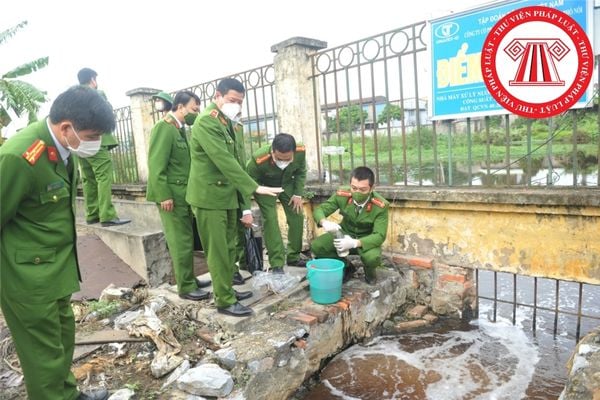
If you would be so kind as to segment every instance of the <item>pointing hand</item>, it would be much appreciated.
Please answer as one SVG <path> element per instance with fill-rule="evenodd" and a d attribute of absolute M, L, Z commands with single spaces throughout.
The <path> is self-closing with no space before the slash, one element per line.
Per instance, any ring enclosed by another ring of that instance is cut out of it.
<path fill-rule="evenodd" d="M 263 195 L 266 195 L 276 197 L 278 194 L 283 192 L 283 188 L 281 187 L 280 187 L 279 187 L 258 186 L 258 187 L 255 191 L 255 193 Z"/>

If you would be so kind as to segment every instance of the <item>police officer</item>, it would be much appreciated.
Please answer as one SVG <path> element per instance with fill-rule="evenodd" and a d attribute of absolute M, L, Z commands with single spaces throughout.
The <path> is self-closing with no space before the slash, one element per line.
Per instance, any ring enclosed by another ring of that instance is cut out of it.
<path fill-rule="evenodd" d="M 171 110 L 152 128 L 149 146 L 147 200 L 157 203 L 158 209 L 172 262 L 179 295 L 182 298 L 195 301 L 209 298 L 209 293 L 199 288 L 211 285 L 208 281 L 197 281 L 194 274 L 193 255 L 193 245 L 192 214 L 189 206 L 185 199 L 190 165 L 190 157 L 188 143 L 184 128 L 185 117 L 198 111 L 200 100 L 197 95 L 189 91 L 184 91 L 176 94 Z"/>
<path fill-rule="evenodd" d="M 304 217 L 302 210 L 303 204 L 302 199 L 306 177 L 305 146 L 297 146 L 293 136 L 286 133 L 280 133 L 274 137 L 271 145 L 267 145 L 257 150 L 247 165 L 248 174 L 261 185 L 270 186 L 282 186 L 284 190 L 278 197 L 285 212 L 288 231 L 287 258 L 277 217 L 276 198 L 269 196 L 255 195 L 255 200 L 260 208 L 263 219 L 263 235 L 269 258 L 269 262 L 274 273 L 283 273 L 283 264 L 299 266 L 305 266 L 305 261 L 300 258 L 300 253 L 302 249 L 302 240 Z"/>
<path fill-rule="evenodd" d="M 84 86 L 74 86 L 58 96 L 51 107 L 49 117 L 30 125 L 8 140 L 0 149 L 0 258 L 2 273 L 0 280 L 0 306 L 11 333 L 24 375 L 28 398 L 38 400 L 104 399 L 109 396 L 106 390 L 86 394 L 78 392 L 75 379 L 70 370 L 74 348 L 75 322 L 70 302 L 71 294 L 79 290 L 79 272 L 76 248 L 74 206 L 77 178 L 76 157 L 90 157 L 100 149 L 102 132 L 112 131 L 115 126 L 112 108 L 96 91 Z"/>
<path fill-rule="evenodd" d="M 86 222 L 89 224 L 100 222 L 102 226 L 111 226 L 129 223 L 131 219 L 119 218 L 112 202 L 112 189 L 113 169 L 112 162 L 109 151 L 118 146 L 118 142 L 111 132 L 106 132 L 102 137 L 102 145 L 100 149 L 94 156 L 81 160 L 82 185 L 86 210 Z M 98 86 L 97 81 L 97 73 L 93 70 L 89 68 L 83 68 L 77 74 L 80 85 L 85 85 L 97 90 Z M 103 92 L 98 90 L 99 94 L 106 100 L 106 96 Z"/>
<path fill-rule="evenodd" d="M 351 174 L 350 187 L 340 189 L 314 211 L 314 220 L 327 232 L 311 242 L 311 249 L 316 258 L 342 258 L 338 254 L 348 253 L 360 255 L 364 268 L 366 282 L 370 284 L 376 283 L 375 269 L 381 265 L 381 247 L 387 235 L 389 203 L 380 195 L 373 191 L 374 181 L 374 172 L 367 167 L 362 166 L 354 169 Z M 340 225 L 325 218 L 334 213 L 338 209 L 343 218 Z M 334 239 L 334 235 L 341 237 Z"/>
<path fill-rule="evenodd" d="M 173 99 L 171 95 L 163 91 L 161 91 L 153 95 L 152 95 L 154 110 L 161 112 L 164 117 L 171 109 L 173 105 Z"/>
<path fill-rule="evenodd" d="M 260 186 L 247 174 L 242 165 L 233 125 L 233 121 L 240 111 L 245 95 L 245 89 L 241 82 L 232 78 L 225 78 L 218 83 L 214 99 L 199 115 L 193 125 L 190 143 L 191 153 L 191 166 L 186 199 L 193 208 L 211 276 L 215 303 L 218 312 L 234 316 L 244 316 L 252 313 L 252 309 L 243 305 L 238 301 L 252 296 L 252 292 L 236 292 L 231 285 L 235 269 L 234 265 L 235 259 L 236 233 L 238 224 L 240 204 L 253 193 L 275 196 L 284 189 Z M 251 213 L 246 219 L 251 220 Z"/>

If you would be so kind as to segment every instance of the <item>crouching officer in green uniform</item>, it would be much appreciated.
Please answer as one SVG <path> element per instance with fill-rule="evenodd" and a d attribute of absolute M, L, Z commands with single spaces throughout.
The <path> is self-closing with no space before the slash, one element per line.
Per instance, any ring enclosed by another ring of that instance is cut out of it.
<path fill-rule="evenodd" d="M 214 299 L 218 312 L 235 316 L 244 316 L 252 313 L 252 309 L 238 302 L 253 295 L 252 292 L 236 292 L 231 285 L 235 269 L 236 234 L 239 221 L 239 209 L 244 197 L 248 197 L 253 193 L 275 196 L 284 189 L 260 186 L 247 174 L 241 163 L 233 125 L 233 121 L 240 111 L 245 95 L 245 89 L 242 83 L 232 78 L 225 78 L 218 83 L 214 99 L 200 114 L 194 123 L 190 140 L 191 166 L 186 199 L 191 206 L 196 217 L 199 232 L 212 280 Z"/>
<path fill-rule="evenodd" d="M 77 177 L 76 156 L 88 157 L 100 149 L 102 132 L 111 131 L 115 126 L 112 108 L 96 91 L 84 86 L 75 86 L 58 96 L 51 107 L 49 117 L 30 125 L 9 139 L 0 149 L 0 306 L 11 333 L 24 375 L 28 397 L 33 400 L 105 399 L 109 396 L 106 390 L 87 394 L 78 392 L 74 375 L 70 371 L 74 348 L 75 325 L 70 300 L 72 293 L 78 291 L 80 275 L 78 266 L 74 210 Z"/>
<path fill-rule="evenodd" d="M 274 273 L 283 273 L 283 264 L 299 266 L 305 266 L 305 261 L 299 258 L 302 247 L 302 240 L 304 217 L 302 210 L 303 204 L 302 199 L 306 177 L 305 146 L 297 146 L 293 136 L 282 132 L 274 137 L 271 145 L 264 146 L 256 151 L 247 166 L 248 174 L 261 185 L 283 187 L 284 191 L 278 197 L 285 212 L 288 228 L 287 259 L 277 217 L 276 198 L 270 196 L 254 195 L 255 200 L 260 208 L 263 220 L 263 237 L 268 253 L 270 265 Z"/>
<path fill-rule="evenodd" d="M 186 116 L 197 112 L 200 104 L 200 100 L 197 95 L 189 91 L 184 91 L 176 94 L 171 111 L 153 127 L 150 138 L 148 162 L 148 172 L 147 200 L 157 203 L 158 209 L 172 262 L 179 295 L 181 298 L 197 301 L 209 298 L 209 293 L 199 288 L 211 285 L 209 281 L 198 281 L 194 276 L 192 215 L 190 207 L 185 199 L 190 165 L 190 154 L 184 126 Z"/>
<path fill-rule="evenodd" d="M 381 246 L 387 236 L 389 203 L 380 195 L 373 191 L 374 181 L 374 174 L 372 170 L 363 166 L 354 169 L 351 174 L 350 188 L 341 188 L 325 202 L 314 211 L 314 220 L 327 232 L 311 242 L 311 249 L 316 258 L 332 258 L 343 259 L 338 254 L 350 253 L 359 255 L 364 265 L 365 279 L 367 283 L 372 284 L 376 283 L 375 269 L 381 265 Z M 334 213 L 338 209 L 343 218 L 340 225 L 325 218 Z"/>
<path fill-rule="evenodd" d="M 109 151 L 118 146 L 118 142 L 112 133 L 109 131 L 102 135 L 101 149 L 91 157 L 81 160 L 82 185 L 85 205 L 86 209 L 86 222 L 89 224 L 100 222 L 102 226 L 111 226 L 125 224 L 131 222 L 131 219 L 118 218 L 112 199 L 113 166 L 111 157 Z M 107 101 L 106 96 L 102 91 L 98 90 L 97 77 L 97 73 L 93 70 L 89 68 L 83 68 L 78 73 L 79 84 L 84 85 L 96 90 Z"/>

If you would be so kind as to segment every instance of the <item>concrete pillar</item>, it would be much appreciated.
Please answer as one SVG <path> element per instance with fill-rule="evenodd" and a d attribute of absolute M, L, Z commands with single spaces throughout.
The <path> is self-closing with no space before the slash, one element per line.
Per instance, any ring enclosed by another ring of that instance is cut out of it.
<path fill-rule="evenodd" d="M 150 133 L 154 123 L 152 115 L 152 102 L 151 96 L 159 91 L 158 89 L 148 88 L 136 88 L 125 93 L 130 97 L 131 116 L 138 170 L 139 182 L 146 183 L 148 178 L 148 153 Z"/>
<path fill-rule="evenodd" d="M 473 269 L 456 266 L 452 266 L 436 262 L 433 269 L 433 289 L 431 293 L 431 309 L 437 314 L 452 317 L 459 317 L 466 320 L 476 317 L 478 310 L 477 297 Z"/>
<path fill-rule="evenodd" d="M 272 46 L 270 51 L 277 53 L 274 58 L 275 84 L 275 91 L 277 103 L 277 115 L 279 127 L 279 131 L 291 134 L 306 146 L 307 181 L 320 181 L 318 158 L 319 151 L 320 123 L 315 122 L 320 114 L 320 99 L 318 86 L 315 94 L 313 88 L 311 59 L 307 57 L 319 50 L 327 47 L 327 42 L 301 37 L 294 37 Z"/>

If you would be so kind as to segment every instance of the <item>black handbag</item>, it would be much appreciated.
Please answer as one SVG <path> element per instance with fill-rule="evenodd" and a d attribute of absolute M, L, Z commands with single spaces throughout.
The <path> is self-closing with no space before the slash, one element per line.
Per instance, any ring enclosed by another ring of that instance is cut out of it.
<path fill-rule="evenodd" d="M 252 229 L 248 228 L 245 232 L 245 251 L 246 267 L 249 272 L 252 273 L 255 271 L 263 271 L 263 259 L 262 238 L 254 236 Z"/>

